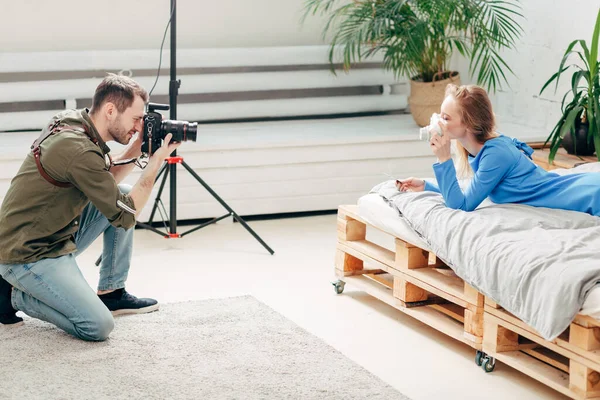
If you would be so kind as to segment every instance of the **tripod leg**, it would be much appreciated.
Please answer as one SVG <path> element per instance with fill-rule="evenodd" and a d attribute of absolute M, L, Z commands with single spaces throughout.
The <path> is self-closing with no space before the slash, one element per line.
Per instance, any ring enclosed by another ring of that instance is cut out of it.
<path fill-rule="evenodd" d="M 169 174 L 169 170 L 167 167 L 168 163 L 165 163 L 161 168 L 159 172 L 155 181 L 156 182 L 159 178 L 162 173 L 164 173 L 155 201 L 148 221 L 147 224 L 151 224 L 153 220 L 156 211 L 166 182 L 168 174 Z"/>
<path fill-rule="evenodd" d="M 167 163 L 165 162 L 159 171 L 155 179 L 155 183 L 157 182 L 163 172 L 164 173 L 166 170 L 168 173 L 167 167 Z"/>
<path fill-rule="evenodd" d="M 183 167 L 205 188 L 225 209 L 231 213 L 236 220 L 242 224 L 247 231 L 251 233 L 256 240 L 260 242 L 263 247 L 273 256 L 274 252 L 254 231 L 232 208 L 223 200 L 219 197 L 217 193 L 212 190 L 200 177 L 200 176 L 194 172 L 184 160 L 182 162 Z"/>
<path fill-rule="evenodd" d="M 239 215 L 232 210 L 229 212 L 231 212 L 234 218 L 244 226 L 247 231 L 251 233 L 253 237 L 263 245 L 263 247 L 269 251 L 272 256 L 274 252 L 256 233 Z"/>

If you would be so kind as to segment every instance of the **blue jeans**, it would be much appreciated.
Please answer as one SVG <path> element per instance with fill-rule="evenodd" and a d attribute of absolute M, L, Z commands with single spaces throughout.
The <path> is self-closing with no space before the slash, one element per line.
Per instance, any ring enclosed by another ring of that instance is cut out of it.
<path fill-rule="evenodd" d="M 103 233 L 103 249 L 98 290 L 110 290 L 123 288 L 128 274 L 132 254 L 133 228 L 128 230 L 113 227 L 104 215 L 91 203 L 86 206 L 81 216 L 79 230 L 75 236 L 77 253 L 54 258 L 49 258 L 27 264 L 0 264 L 0 275 L 14 287 L 11 297 L 13 307 L 32 317 L 46 321 L 83 340 L 101 341 L 106 339 L 114 327 L 114 321 L 111 313 L 84 278 L 74 257 L 91 245 L 99 235 Z M 127 185 L 119 185 L 121 192 L 128 193 L 132 188 Z"/>

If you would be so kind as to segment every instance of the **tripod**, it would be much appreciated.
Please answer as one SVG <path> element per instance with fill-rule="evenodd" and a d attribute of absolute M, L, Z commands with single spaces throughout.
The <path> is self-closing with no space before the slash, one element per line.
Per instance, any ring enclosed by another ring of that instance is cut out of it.
<path fill-rule="evenodd" d="M 181 157 L 178 157 L 176 150 L 165 161 L 156 178 L 155 183 L 159 180 L 162 174 L 162 181 L 159 188 L 148 223 L 142 223 L 138 222 L 137 225 L 169 238 L 179 238 L 231 216 L 245 228 L 272 255 L 274 252 L 234 210 L 222 199 L 218 195 Z M 181 164 L 228 212 L 227 214 L 220 216 L 187 231 L 181 234 L 177 233 L 177 209 L 176 211 L 177 199 L 176 193 L 177 187 L 177 164 Z M 176 0 L 171 0 L 170 41 L 171 52 L 170 53 L 170 78 L 169 89 L 170 111 L 170 120 L 177 120 L 177 102 L 178 90 L 182 81 L 176 79 Z M 151 225 L 156 211 L 158 207 L 162 203 L 160 199 L 168 176 L 170 179 L 170 201 L 169 230 L 167 234 L 157 229 Z"/>

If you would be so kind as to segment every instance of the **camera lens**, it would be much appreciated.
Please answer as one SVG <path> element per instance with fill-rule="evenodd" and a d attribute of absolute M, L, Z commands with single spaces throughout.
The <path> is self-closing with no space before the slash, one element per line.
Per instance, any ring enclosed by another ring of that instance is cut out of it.
<path fill-rule="evenodd" d="M 429 126 L 425 126 L 425 127 L 420 128 L 419 133 L 419 140 L 426 141 L 430 141 L 431 137 L 431 135 L 429 131 Z"/>
<path fill-rule="evenodd" d="M 197 123 L 190 123 L 186 121 L 168 120 L 163 120 L 161 126 L 161 133 L 163 134 L 163 138 L 169 133 L 173 134 L 172 140 L 173 142 L 196 141 L 197 131 Z"/>
<path fill-rule="evenodd" d="M 197 123 L 188 123 L 187 127 L 187 131 L 184 135 L 185 139 L 184 140 L 196 141 L 197 133 Z"/>

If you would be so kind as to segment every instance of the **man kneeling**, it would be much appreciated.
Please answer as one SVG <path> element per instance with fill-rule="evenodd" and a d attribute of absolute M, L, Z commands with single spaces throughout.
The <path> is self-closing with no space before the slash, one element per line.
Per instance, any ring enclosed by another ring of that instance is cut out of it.
<path fill-rule="evenodd" d="M 124 152 L 113 161 L 137 158 L 141 155 L 142 128 L 147 92 L 129 77 L 110 74 L 98 86 L 93 97 L 91 110 L 67 110 L 55 116 L 36 141 L 10 186 L 0 210 L 0 324 L 15 325 L 23 322 L 15 313 L 19 310 L 32 317 L 52 323 L 69 333 L 84 340 L 97 341 L 105 340 L 114 327 L 113 314 L 152 312 L 158 309 L 157 300 L 136 298 L 125 290 L 125 283 L 130 266 L 135 218 L 148 200 L 158 171 L 163 162 L 180 144 L 170 144 L 171 134 L 167 135 L 161 148 L 156 151 L 133 188 L 118 184 L 132 171 L 134 164 L 113 165 L 106 142 L 113 141 L 126 145 Z M 91 289 L 78 267 L 75 256 L 86 249 L 100 234 L 104 234 L 103 253 L 97 294 Z"/>

